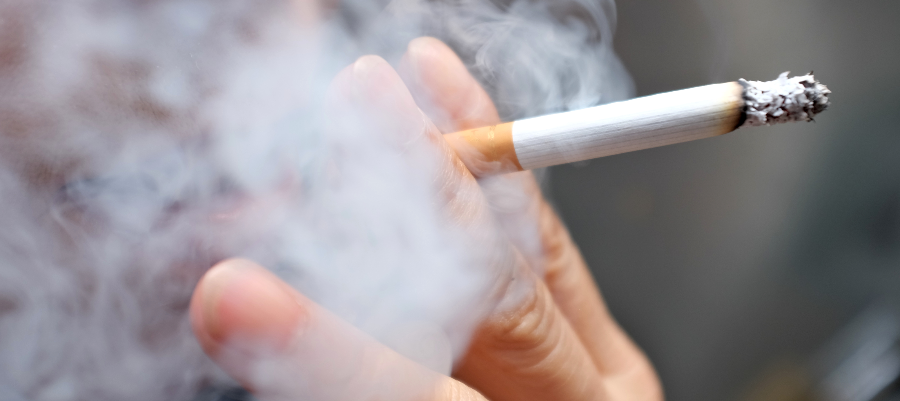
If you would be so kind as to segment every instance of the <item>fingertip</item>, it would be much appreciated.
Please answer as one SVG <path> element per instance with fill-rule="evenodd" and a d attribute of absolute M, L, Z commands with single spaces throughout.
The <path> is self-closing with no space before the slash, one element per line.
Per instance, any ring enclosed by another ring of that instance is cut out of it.
<path fill-rule="evenodd" d="M 451 132 L 456 130 L 474 128 L 499 123 L 499 116 L 488 94 L 484 91 L 452 48 L 438 39 L 431 37 L 421 37 L 413 40 L 408 44 L 406 52 L 400 66 L 401 75 L 416 99 L 443 132 Z"/>
<path fill-rule="evenodd" d="M 422 113 L 405 83 L 395 69 L 381 57 L 369 55 L 361 57 L 351 66 L 356 104 L 358 109 L 354 111 L 359 119 L 356 121 L 360 128 L 379 134 L 389 145 L 406 144 L 427 134 L 437 134 L 437 132 L 431 132 L 432 124 Z"/>
<path fill-rule="evenodd" d="M 415 92 L 424 92 L 414 94 L 432 96 L 437 94 L 442 82 L 447 79 L 454 80 L 452 74 L 457 69 L 455 64 L 462 64 L 454 52 L 443 42 L 433 37 L 419 37 L 409 42 L 407 49 L 401 61 L 399 68 L 400 75 L 411 89 Z"/>
<path fill-rule="evenodd" d="M 381 57 L 376 55 L 366 55 L 360 57 L 351 64 L 340 71 L 331 82 L 328 99 L 339 104 L 340 108 L 353 107 L 371 107 L 373 102 L 395 91 L 397 84 L 403 84 L 389 63 Z"/>
<path fill-rule="evenodd" d="M 407 47 L 407 53 L 409 60 L 417 65 L 440 65 L 445 61 L 459 61 L 454 51 L 448 47 L 445 43 L 438 39 L 431 37 L 420 37 L 410 41 Z"/>
<path fill-rule="evenodd" d="M 197 337 L 206 352 L 215 358 L 223 346 L 275 350 L 285 348 L 306 317 L 306 311 L 300 303 L 298 294 L 286 284 L 265 269 L 248 260 L 232 259 L 220 263 L 209 270 L 198 284 L 192 299 L 190 310 L 192 326 Z"/>
<path fill-rule="evenodd" d="M 360 57 L 353 63 L 352 68 L 354 75 L 360 82 L 364 82 L 380 74 L 385 74 L 391 70 L 391 67 L 389 63 L 381 57 L 376 55 L 365 55 Z"/>
<path fill-rule="evenodd" d="M 352 66 L 352 72 L 358 95 L 364 102 L 373 102 L 382 101 L 388 99 L 405 101 L 410 106 L 415 106 L 404 83 L 397 73 L 389 63 L 381 57 L 373 55 L 367 55 L 359 58 Z"/>
<path fill-rule="evenodd" d="M 468 73 L 462 62 L 451 48 L 443 42 L 433 37 L 420 37 L 409 42 L 401 65 L 404 78 L 406 78 L 408 84 L 419 90 L 424 90 L 428 96 L 435 96 L 453 88 L 463 82 L 467 87 L 469 83 L 465 79 Z M 465 72 L 462 76 L 459 72 Z"/>
<path fill-rule="evenodd" d="M 335 107 L 343 104 L 350 100 L 353 93 L 353 64 L 342 69 L 332 80 L 326 94 L 326 106 Z"/>

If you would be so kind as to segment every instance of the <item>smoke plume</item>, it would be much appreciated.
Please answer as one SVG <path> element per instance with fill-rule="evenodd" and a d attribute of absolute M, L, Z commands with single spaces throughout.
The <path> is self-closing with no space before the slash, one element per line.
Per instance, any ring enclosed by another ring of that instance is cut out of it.
<path fill-rule="evenodd" d="M 363 54 L 379 54 L 392 63 L 398 61 L 410 39 L 425 35 L 438 37 L 453 47 L 492 95 L 505 120 L 589 106 L 630 96 L 631 82 L 612 50 L 615 10 L 611 0 L 525 1 L 455 0 L 335 1 L 319 3 L 281 0 L 0 0 L 0 235 L 0 400 L 188 400 L 203 388 L 230 380 L 207 359 L 191 334 L 186 310 L 194 285 L 206 269 L 224 257 L 245 256 L 267 266 L 318 303 L 397 351 L 446 374 L 453 359 L 464 351 L 492 278 L 466 235 L 444 222 L 430 173 L 436 168 L 428 157 L 400 151 L 384 141 L 392 122 L 367 126 L 324 106 L 328 84 L 338 71 Z M 411 337 L 429 339 L 416 347 L 405 346 Z M 498 190 L 515 199 L 517 189 Z"/>

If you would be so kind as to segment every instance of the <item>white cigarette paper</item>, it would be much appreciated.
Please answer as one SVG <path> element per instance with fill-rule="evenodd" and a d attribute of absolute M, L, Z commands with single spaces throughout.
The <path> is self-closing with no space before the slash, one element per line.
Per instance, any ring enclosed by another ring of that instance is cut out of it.
<path fill-rule="evenodd" d="M 580 161 L 719 135 L 738 127 L 740 115 L 734 112 L 743 105 L 743 89 L 738 83 L 726 83 L 670 92 L 586 109 L 516 121 L 513 125 L 513 143 L 520 163 L 525 170 Z"/>
<path fill-rule="evenodd" d="M 543 116 L 452 134 L 447 138 L 477 176 L 520 170 L 526 170 L 574 162 L 726 134 L 742 126 L 754 126 L 796 121 L 812 121 L 813 117 L 827 108 L 830 91 L 810 74 L 791 78 L 784 72 L 777 80 L 765 82 L 743 80 L 675 91 L 579 110 Z M 496 161 L 494 168 L 484 167 Z"/>

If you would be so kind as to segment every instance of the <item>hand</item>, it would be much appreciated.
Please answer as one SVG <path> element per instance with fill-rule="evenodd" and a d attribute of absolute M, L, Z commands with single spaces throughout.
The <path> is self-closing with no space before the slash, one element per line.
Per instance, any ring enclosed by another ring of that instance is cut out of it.
<path fill-rule="evenodd" d="M 435 178 L 446 202 L 445 210 L 491 254 L 497 274 L 496 305 L 475 333 L 468 351 L 454 367 L 453 378 L 440 375 L 397 354 L 320 307 L 264 269 L 247 260 L 228 260 L 213 267 L 198 284 L 190 306 L 193 329 L 204 350 L 227 372 L 262 400 L 556 400 L 662 400 L 662 391 L 651 364 L 611 317 L 579 252 L 560 220 L 544 199 L 530 171 L 476 180 L 440 134 L 499 123 L 499 117 L 491 100 L 448 46 L 432 38 L 414 39 L 400 65 L 398 74 L 382 59 L 368 55 L 343 71 L 335 80 L 335 93 L 355 92 L 373 112 L 396 121 L 399 142 L 424 139 L 440 159 L 441 169 Z M 512 185 L 520 187 L 529 196 L 514 204 L 502 203 L 495 190 Z M 523 225 L 538 225 L 540 243 L 535 247 L 519 234 Z M 422 111 L 431 119 L 422 128 Z"/>

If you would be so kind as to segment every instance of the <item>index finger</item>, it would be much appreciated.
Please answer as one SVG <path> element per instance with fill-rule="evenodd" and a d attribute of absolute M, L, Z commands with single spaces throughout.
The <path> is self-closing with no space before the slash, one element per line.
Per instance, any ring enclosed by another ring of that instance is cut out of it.
<path fill-rule="evenodd" d="M 616 322 L 607 309 L 577 246 L 550 204 L 544 200 L 540 188 L 530 171 L 491 177 L 480 181 L 486 196 L 511 239 L 542 275 L 559 309 L 565 316 L 590 354 L 599 371 L 611 382 L 610 391 L 634 399 L 648 399 L 661 398 L 661 391 L 653 369 L 648 360 Z M 468 71 L 455 53 L 439 40 L 432 38 L 420 38 L 411 42 L 401 65 L 403 76 L 417 100 L 429 105 L 433 118 L 444 119 L 442 125 L 447 132 L 476 128 L 499 123 L 500 119 L 489 96 Z M 538 231 L 538 244 L 533 243 L 532 230 Z M 519 187 L 520 193 L 511 193 L 510 187 Z M 536 248 L 540 251 L 533 253 L 527 251 Z"/>

